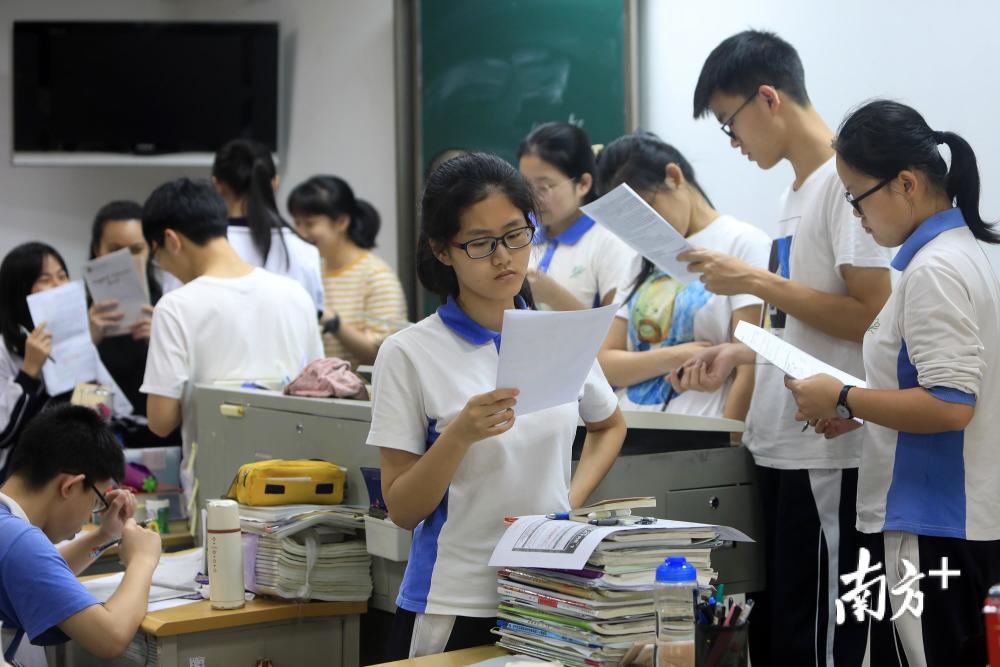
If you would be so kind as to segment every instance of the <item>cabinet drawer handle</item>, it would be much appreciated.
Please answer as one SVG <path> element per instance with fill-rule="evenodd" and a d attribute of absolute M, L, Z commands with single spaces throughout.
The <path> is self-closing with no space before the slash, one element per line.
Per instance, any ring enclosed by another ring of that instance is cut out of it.
<path fill-rule="evenodd" d="M 235 418 L 241 418 L 245 416 L 245 406 L 229 404 L 221 404 L 219 408 L 220 410 L 220 414 L 226 417 Z"/>
<path fill-rule="evenodd" d="M 719 508 L 720 502 L 718 496 L 711 496 L 708 502 L 709 507 L 714 510 Z"/>

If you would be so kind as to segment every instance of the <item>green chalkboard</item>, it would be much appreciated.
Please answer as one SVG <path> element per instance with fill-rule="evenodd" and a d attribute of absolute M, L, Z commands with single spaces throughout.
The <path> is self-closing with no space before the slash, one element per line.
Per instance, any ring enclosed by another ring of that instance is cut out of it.
<path fill-rule="evenodd" d="M 624 0 L 420 0 L 418 18 L 419 63 L 417 89 L 420 164 L 424 165 L 440 150 L 454 147 L 495 153 L 514 163 L 518 143 L 536 126 L 549 121 L 572 121 L 585 129 L 594 143 L 606 143 L 625 133 L 627 127 L 626 16 Z M 437 299 L 424 300 L 424 313 L 433 311 Z"/>

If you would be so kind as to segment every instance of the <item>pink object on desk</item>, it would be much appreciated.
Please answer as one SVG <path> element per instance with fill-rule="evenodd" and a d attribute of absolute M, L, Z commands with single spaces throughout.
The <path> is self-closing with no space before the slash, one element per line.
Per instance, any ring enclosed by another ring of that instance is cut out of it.
<path fill-rule="evenodd" d="M 363 380 L 351 370 L 350 362 L 334 357 L 311 361 L 294 381 L 285 387 L 284 393 L 290 395 L 316 397 L 350 398 L 362 400 L 368 400 L 368 394 Z"/>

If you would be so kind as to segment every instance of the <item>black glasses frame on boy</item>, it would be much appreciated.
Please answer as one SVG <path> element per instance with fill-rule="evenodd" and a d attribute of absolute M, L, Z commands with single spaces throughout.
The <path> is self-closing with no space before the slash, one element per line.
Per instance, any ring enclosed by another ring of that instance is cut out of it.
<path fill-rule="evenodd" d="M 733 141 L 738 139 L 732 129 L 732 125 L 737 115 L 753 101 L 759 93 L 759 90 L 755 90 L 720 126 L 720 130 Z"/>
<path fill-rule="evenodd" d="M 516 250 L 528 246 L 532 241 L 535 231 L 534 226 L 529 225 L 511 230 L 500 236 L 486 236 L 477 238 L 464 243 L 450 242 L 450 246 L 462 249 L 470 259 L 482 259 L 493 255 L 501 242 L 509 250 Z"/>
<path fill-rule="evenodd" d="M 852 206 L 859 216 L 863 216 L 864 215 L 860 205 L 861 201 L 870 196 L 891 182 L 894 177 L 883 180 L 868 190 L 857 197 L 853 197 L 849 191 L 845 191 L 844 195 L 846 200 Z"/>

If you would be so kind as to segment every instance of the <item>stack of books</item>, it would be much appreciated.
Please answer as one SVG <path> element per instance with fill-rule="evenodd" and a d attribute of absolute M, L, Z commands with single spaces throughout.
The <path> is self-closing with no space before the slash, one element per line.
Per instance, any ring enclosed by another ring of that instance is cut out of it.
<path fill-rule="evenodd" d="M 499 635 L 498 646 L 514 652 L 549 660 L 557 660 L 570 667 L 613 667 L 619 664 L 627 651 L 635 642 L 652 642 L 655 637 L 653 594 L 656 567 L 667 557 L 682 555 L 697 569 L 699 585 L 707 587 L 718 574 L 711 568 L 711 549 L 722 543 L 716 526 L 645 523 L 629 513 L 630 521 L 618 523 L 628 529 L 607 533 L 591 550 L 582 569 L 569 570 L 524 565 L 527 556 L 520 556 L 520 565 L 503 567 L 498 571 L 498 626 L 494 632 Z M 580 514 L 617 511 L 606 503 L 602 509 L 583 508 L 568 520 L 580 520 Z M 549 526 L 553 535 L 574 530 L 561 516 L 561 526 Z M 554 546 L 552 552 L 570 550 L 564 546 Z M 539 533 L 537 521 L 530 530 Z M 525 546 L 519 542 L 513 549 Z"/>
<path fill-rule="evenodd" d="M 364 527 L 363 519 L 366 509 L 340 505 L 294 505 L 267 507 L 252 507 L 240 505 L 240 515 L 244 544 L 246 588 L 254 592 L 289 599 L 335 601 L 365 601 L 372 593 L 371 563 L 364 539 L 358 532 Z"/>

